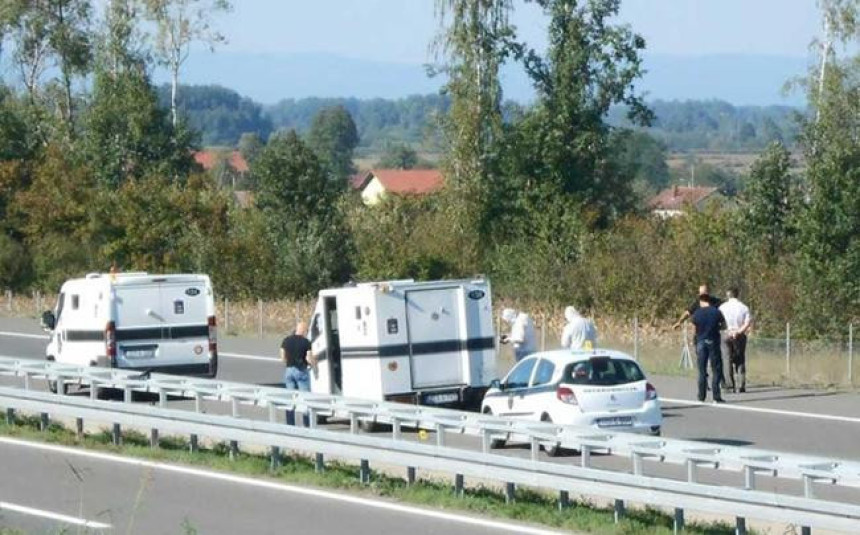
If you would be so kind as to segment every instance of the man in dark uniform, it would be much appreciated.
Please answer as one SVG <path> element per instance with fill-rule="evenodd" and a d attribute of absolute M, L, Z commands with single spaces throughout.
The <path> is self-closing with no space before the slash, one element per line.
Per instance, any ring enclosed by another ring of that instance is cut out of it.
<path fill-rule="evenodd" d="M 682 323 L 693 315 L 700 306 L 700 302 L 698 297 L 682 314 L 678 321 L 673 324 L 673 328 L 675 329 L 679 328 Z M 708 295 L 708 301 L 711 306 L 718 308 L 723 304 L 723 301 L 718 297 L 710 295 L 709 287 L 706 283 L 699 286 L 699 291 L 697 295 Z M 721 370 L 720 380 L 721 384 L 724 388 L 728 385 L 724 373 L 724 367 L 720 366 Z"/>
<path fill-rule="evenodd" d="M 712 393 L 714 402 L 723 404 L 724 400 L 721 395 L 720 384 L 723 375 L 721 349 L 721 336 L 720 331 L 726 328 L 725 319 L 719 308 L 711 304 L 711 297 L 706 293 L 700 293 L 699 298 L 699 307 L 691 314 L 691 320 L 696 329 L 696 346 L 698 373 L 698 401 L 704 401 L 706 397 L 707 383 L 707 367 L 710 360 L 712 376 Z"/>

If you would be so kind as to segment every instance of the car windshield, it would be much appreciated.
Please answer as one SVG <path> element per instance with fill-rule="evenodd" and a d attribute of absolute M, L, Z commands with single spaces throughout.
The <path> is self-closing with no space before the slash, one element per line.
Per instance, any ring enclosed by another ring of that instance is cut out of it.
<path fill-rule="evenodd" d="M 625 359 L 616 359 L 609 357 L 594 357 L 588 360 L 571 364 L 566 367 L 562 382 L 573 384 L 594 385 L 603 385 L 608 386 L 625 384 L 645 380 L 644 374 L 635 362 Z"/>

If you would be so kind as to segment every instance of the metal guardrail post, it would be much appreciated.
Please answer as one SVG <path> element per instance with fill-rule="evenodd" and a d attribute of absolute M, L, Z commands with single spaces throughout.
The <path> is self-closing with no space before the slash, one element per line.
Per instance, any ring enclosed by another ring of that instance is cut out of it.
<path fill-rule="evenodd" d="M 853 323 L 849 323 L 848 348 L 848 371 L 849 385 L 853 387 L 854 386 L 853 371 Z"/>
<path fill-rule="evenodd" d="M 634 348 L 633 355 L 635 360 L 639 362 L 639 331 L 638 316 L 634 316 L 633 325 L 634 336 L 633 337 Z"/>
<path fill-rule="evenodd" d="M 270 470 L 274 471 L 281 467 L 281 459 L 280 448 L 277 446 L 271 446 L 270 451 Z"/>
<path fill-rule="evenodd" d="M 224 325 L 225 333 L 229 332 L 230 328 L 229 315 L 229 299 L 225 297 L 224 300 Z"/>
<path fill-rule="evenodd" d="M 78 417 L 80 418 L 76 418 L 76 423 L 75 427 L 76 431 L 76 436 L 78 440 L 79 440 L 83 439 L 84 435 L 84 422 L 83 418 Z"/>
<path fill-rule="evenodd" d="M 786 332 L 785 347 L 786 351 L 785 355 L 786 361 L 786 372 L 787 380 L 790 384 L 791 378 L 791 331 L 790 322 L 786 322 Z"/>
<path fill-rule="evenodd" d="M 6 305 L 7 311 L 12 312 L 13 295 L 11 291 L 10 290 L 6 290 L 5 295 L 6 293 L 7 307 Z"/>
<path fill-rule="evenodd" d="M 614 502 L 614 521 L 617 525 L 624 517 L 626 512 L 625 504 L 623 500 L 616 499 Z"/>
<path fill-rule="evenodd" d="M 416 481 L 416 468 L 412 466 L 408 466 L 410 467 L 407 467 L 407 485 L 410 486 L 414 485 Z"/>
<path fill-rule="evenodd" d="M 118 423 L 114 423 L 112 426 L 111 438 L 113 446 L 121 446 L 122 442 L 121 425 Z"/>
<path fill-rule="evenodd" d="M 515 493 L 516 487 L 515 483 L 507 482 L 505 485 L 505 498 L 506 504 L 511 504 L 515 502 Z"/>
<path fill-rule="evenodd" d="M 563 510 L 570 507 L 570 503 L 569 492 L 565 490 L 561 490 L 559 493 L 558 506 L 559 510 Z"/>
<path fill-rule="evenodd" d="M 547 322 L 546 315 L 541 315 L 541 351 L 546 351 L 546 340 Z"/>
<path fill-rule="evenodd" d="M 677 534 L 681 532 L 685 529 L 685 523 L 684 508 L 674 508 L 673 517 L 673 533 Z"/>
<path fill-rule="evenodd" d="M 463 497 L 464 493 L 464 478 L 463 474 L 455 474 L 455 479 L 454 490 L 455 496 L 459 497 Z"/>
<path fill-rule="evenodd" d="M 363 484 L 370 484 L 370 474 L 369 461 L 366 459 L 361 459 L 360 464 L 360 470 L 359 474 L 360 478 L 360 482 Z"/>
<path fill-rule="evenodd" d="M 263 338 L 263 303 L 262 299 L 258 299 L 258 333 L 260 338 Z"/>
<path fill-rule="evenodd" d="M 48 430 L 49 424 L 50 423 L 49 418 L 49 414 L 46 412 L 42 412 L 40 415 L 40 431 L 44 432 Z"/>
<path fill-rule="evenodd" d="M 15 424 L 15 410 L 12 408 L 7 408 L 6 411 L 6 419 L 5 417 L 6 425 L 10 426 Z"/>

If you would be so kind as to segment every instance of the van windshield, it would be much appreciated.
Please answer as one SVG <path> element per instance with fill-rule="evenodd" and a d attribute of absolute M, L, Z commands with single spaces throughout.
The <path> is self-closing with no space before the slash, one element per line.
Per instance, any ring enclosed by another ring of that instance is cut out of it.
<path fill-rule="evenodd" d="M 614 359 L 610 357 L 594 357 L 586 361 L 577 362 L 567 366 L 561 382 L 572 384 L 614 386 L 645 380 L 645 376 L 637 364 L 633 361 L 625 359 Z"/>

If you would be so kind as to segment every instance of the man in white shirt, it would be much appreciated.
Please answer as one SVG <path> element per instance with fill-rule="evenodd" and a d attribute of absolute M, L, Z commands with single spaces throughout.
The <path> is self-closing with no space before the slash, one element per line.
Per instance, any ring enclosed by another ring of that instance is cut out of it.
<path fill-rule="evenodd" d="M 511 343 L 514 349 L 515 361 L 518 362 L 523 358 L 528 355 L 535 352 L 537 348 L 536 343 L 535 329 L 532 321 L 528 314 L 509 308 L 505 308 L 502 313 L 502 319 L 512 327 L 509 335 L 504 335 L 500 338 L 502 343 Z"/>
<path fill-rule="evenodd" d="M 596 347 L 596 329 L 592 321 L 584 317 L 572 306 L 565 307 L 564 315 L 567 322 L 562 332 L 561 339 L 561 347 L 577 350 L 582 349 L 591 349 Z"/>
<path fill-rule="evenodd" d="M 728 300 L 718 307 L 725 318 L 727 326 L 726 339 L 730 365 L 731 385 L 733 391 L 745 392 L 746 353 L 747 335 L 751 327 L 752 318 L 748 307 L 738 299 L 738 288 L 730 288 L 727 293 Z M 737 372 L 740 384 L 739 389 L 736 388 L 735 373 Z"/>

